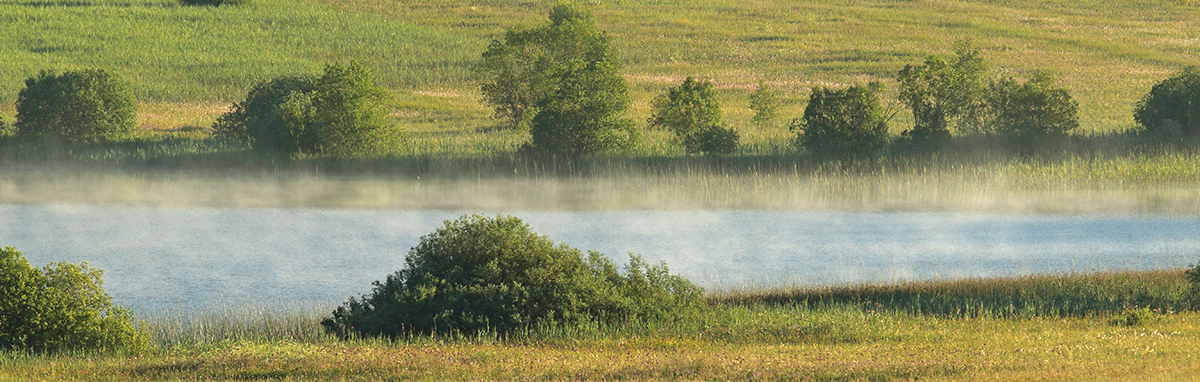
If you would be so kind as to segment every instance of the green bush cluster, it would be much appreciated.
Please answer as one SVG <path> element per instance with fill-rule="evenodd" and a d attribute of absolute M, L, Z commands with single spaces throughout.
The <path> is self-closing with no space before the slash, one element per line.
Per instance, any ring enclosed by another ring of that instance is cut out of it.
<path fill-rule="evenodd" d="M 336 64 L 327 65 L 322 75 L 289 75 L 258 83 L 252 87 L 243 101 L 235 104 L 231 111 L 220 117 L 213 127 L 215 137 L 249 141 L 252 147 L 259 150 L 297 154 L 325 154 L 341 156 L 361 156 L 383 153 L 400 143 L 400 133 L 388 118 L 389 94 L 373 82 L 366 67 L 355 61 L 346 65 Z"/>
<path fill-rule="evenodd" d="M 549 23 L 536 28 L 517 28 L 507 31 L 503 40 L 494 40 L 484 53 L 478 71 L 485 80 L 481 87 L 485 102 L 494 107 L 494 115 L 505 120 L 507 125 L 516 129 L 530 128 L 532 137 L 531 150 L 574 156 L 626 147 L 638 139 L 633 123 L 622 116 L 630 106 L 628 87 L 620 73 L 619 61 L 607 35 L 597 29 L 588 11 L 561 2 L 550 10 Z"/>
<path fill-rule="evenodd" d="M 795 120 L 789 129 L 798 134 L 797 144 L 817 156 L 831 158 L 870 157 L 881 153 L 888 143 L 887 117 L 882 109 L 877 92 L 883 87 L 877 83 L 866 86 L 853 86 L 841 89 L 814 88 L 802 118 Z"/>
<path fill-rule="evenodd" d="M 422 238 L 406 257 L 406 268 L 374 284 L 374 292 L 359 299 L 352 298 L 321 323 L 331 332 L 343 336 L 396 336 L 405 334 L 498 332 L 505 333 L 547 325 L 567 325 L 587 321 L 647 320 L 668 319 L 702 307 L 702 290 L 682 277 L 671 275 L 665 265 L 650 266 L 634 255 L 623 274 L 599 253 L 589 252 L 586 257 L 578 250 L 533 233 L 525 223 L 514 217 L 486 217 L 475 215 L 448 222 L 435 232 Z"/>
<path fill-rule="evenodd" d="M 0 249 L 0 302 L 0 349 L 7 349 L 37 352 L 51 352 L 67 350 L 122 350 L 135 351 L 148 347 L 148 339 L 136 328 L 132 314 L 120 306 L 112 304 L 109 295 L 102 290 L 101 270 L 90 268 L 87 264 L 51 263 L 40 270 L 31 266 L 20 252 L 10 246 Z"/>
<path fill-rule="evenodd" d="M 1167 136 L 1188 137 L 1194 137 L 1200 134 L 1200 68 L 1189 66 L 1173 76 L 1158 83 L 1137 103 L 1135 110 L 1135 121 L 1146 130 L 1152 132 Z"/>
<path fill-rule="evenodd" d="M 697 153 L 721 155 L 731 154 L 736 147 L 739 137 L 736 131 L 725 125 L 716 92 L 711 82 L 706 80 L 698 80 L 688 77 L 677 87 L 670 88 L 652 102 L 653 114 L 649 120 L 650 126 L 666 128 L 672 131 L 688 153 Z"/>
<path fill-rule="evenodd" d="M 60 74 L 43 71 L 37 76 L 26 80 L 24 89 L 19 92 L 16 105 L 17 115 L 15 126 L 18 136 L 30 138 L 46 138 L 73 143 L 93 143 L 123 140 L 133 136 L 136 130 L 136 116 L 137 104 L 129 83 L 115 74 L 104 70 L 90 69 L 75 71 L 68 71 Z"/>

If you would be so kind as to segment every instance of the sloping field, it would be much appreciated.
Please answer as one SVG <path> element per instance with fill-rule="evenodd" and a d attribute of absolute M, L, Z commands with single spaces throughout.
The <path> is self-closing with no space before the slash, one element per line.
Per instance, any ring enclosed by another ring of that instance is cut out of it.
<path fill-rule="evenodd" d="M 958 39 L 969 39 L 981 50 L 997 75 L 1025 76 L 1039 69 L 1055 74 L 1080 102 L 1085 131 L 1112 131 L 1130 128 L 1132 105 L 1155 82 L 1184 66 L 1200 62 L 1200 9 L 1189 0 L 1107 1 L 895 1 L 881 0 L 847 1 L 801 0 L 753 1 L 618 0 L 586 3 L 623 52 L 626 76 L 634 87 L 636 121 L 648 116 L 648 99 L 691 74 L 711 78 L 720 86 L 729 120 L 739 126 L 751 116 L 744 98 L 759 80 L 781 87 L 792 103 L 783 113 L 788 119 L 799 115 L 810 87 L 876 80 L 889 81 L 903 64 L 918 63 L 929 54 L 949 55 Z M 172 0 L 17 0 L 0 4 L 0 76 L 0 100 L 13 102 L 24 78 L 47 68 L 101 67 L 115 70 L 135 81 L 142 102 L 155 105 L 155 125 L 171 125 L 171 110 L 178 109 L 182 120 L 201 125 L 224 108 L 196 106 L 219 104 L 240 98 L 253 82 L 283 73 L 317 70 L 328 61 L 360 59 L 375 71 L 378 81 L 400 94 L 397 119 L 416 130 L 489 125 L 486 108 L 479 106 L 470 66 L 492 37 L 513 26 L 541 23 L 552 2 L 519 0 L 257 0 L 251 7 L 181 7 Z M 744 133 L 750 141 L 786 131 Z M 901 131 L 907 123 L 902 115 L 892 128 Z"/>

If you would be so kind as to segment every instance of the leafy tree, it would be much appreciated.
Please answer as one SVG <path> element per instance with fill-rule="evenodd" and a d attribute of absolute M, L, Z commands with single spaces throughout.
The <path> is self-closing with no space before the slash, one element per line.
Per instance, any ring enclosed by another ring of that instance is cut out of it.
<path fill-rule="evenodd" d="M 316 143 L 309 137 L 296 137 L 297 124 L 306 124 L 295 119 L 296 110 L 285 111 L 280 108 L 291 100 L 294 105 L 289 105 L 289 109 L 294 109 L 305 102 L 299 99 L 308 98 L 310 104 L 312 96 L 316 89 L 316 75 L 286 75 L 255 84 L 248 93 L 244 101 L 235 103 L 231 111 L 219 117 L 213 128 L 213 136 L 223 139 L 248 139 L 256 149 L 286 152 L 300 152 L 304 148 L 312 148 Z"/>
<path fill-rule="evenodd" d="M 91 143 L 122 140 L 134 136 L 137 105 L 130 86 L 127 81 L 112 73 L 98 69 L 78 70 L 59 74 L 43 71 L 36 77 L 25 79 L 26 87 L 19 92 L 17 102 L 17 119 L 15 125 L 18 135 L 26 137 L 44 137 L 74 143 Z"/>
<path fill-rule="evenodd" d="M 147 337 L 136 329 L 132 313 L 111 303 L 111 298 L 102 289 L 101 270 L 90 268 L 87 264 L 51 263 L 40 270 L 30 266 L 21 253 L 12 247 L 0 248 L 0 299 L 0 349 L 11 349 L 38 352 L 50 352 L 66 350 L 141 350 L 148 346 Z"/>
<path fill-rule="evenodd" d="M 753 124 L 763 127 L 769 127 L 774 126 L 778 118 L 778 114 L 782 105 L 778 92 L 760 81 L 755 91 L 749 97 L 749 107 L 755 113 L 751 120 Z"/>
<path fill-rule="evenodd" d="M 532 136 L 533 147 L 550 153 L 576 156 L 628 146 L 638 138 L 633 122 L 620 116 L 627 110 L 630 103 L 627 87 L 623 78 L 612 64 L 605 62 L 588 63 L 577 61 L 571 64 L 571 69 L 564 72 L 554 93 L 542 99 L 538 104 L 539 112 L 533 119 Z"/>
<path fill-rule="evenodd" d="M 985 86 L 983 78 L 986 66 L 978 51 L 964 44 L 957 51 L 957 56 L 951 63 L 935 56 L 928 57 L 922 66 L 906 65 L 899 73 L 900 99 L 913 111 L 915 126 L 902 134 L 919 146 L 936 147 L 950 138 L 952 124 L 960 131 L 979 130 Z"/>
<path fill-rule="evenodd" d="M 665 266 L 650 266 L 634 255 L 624 275 L 599 253 L 591 252 L 585 257 L 580 251 L 531 232 L 526 224 L 514 217 L 489 218 L 475 215 L 448 222 L 435 232 L 422 238 L 406 257 L 406 267 L 374 285 L 374 292 L 359 299 L 352 298 L 321 323 L 330 331 L 344 337 L 357 335 L 378 336 L 459 332 L 468 334 L 490 329 L 502 333 L 545 325 L 566 325 L 591 320 L 608 321 L 667 319 L 702 307 L 701 289 L 681 277 L 670 275 Z"/>
<path fill-rule="evenodd" d="M 1139 101 L 1136 107 L 1134 116 L 1137 123 L 1148 131 L 1175 135 L 1194 136 L 1200 134 L 1200 68 L 1190 65 L 1177 74 L 1158 83 Z"/>
<path fill-rule="evenodd" d="M 664 127 L 672 131 L 683 144 L 687 153 L 730 154 L 736 147 L 738 137 L 737 133 L 724 125 L 717 95 L 712 83 L 706 80 L 698 80 L 688 77 L 681 85 L 672 88 L 652 101 L 653 113 L 649 120 L 650 125 L 656 127 Z"/>
<path fill-rule="evenodd" d="M 551 153 L 575 156 L 627 146 L 638 138 L 632 122 L 621 117 L 629 107 L 628 87 L 619 72 L 618 63 L 613 59 L 608 37 L 596 29 L 594 23 L 584 10 L 565 4 L 559 4 L 550 11 L 550 24 L 528 32 L 538 44 L 529 49 L 538 57 L 533 68 L 514 68 L 537 72 L 535 84 L 528 87 L 530 96 L 522 99 L 535 100 L 535 106 L 524 110 L 536 110 L 531 120 L 532 149 Z M 497 90 L 501 95 L 505 90 Z"/>
<path fill-rule="evenodd" d="M 877 92 L 883 87 L 878 82 L 865 86 L 857 85 L 842 89 L 813 88 L 808 104 L 801 119 L 792 122 L 790 130 L 798 133 L 798 144 L 817 156 L 838 158 L 871 157 L 877 155 L 888 143 L 887 117 L 881 106 Z"/>
<path fill-rule="evenodd" d="M 277 152 L 347 156 L 367 155 L 385 152 L 399 143 L 399 133 L 387 117 L 389 97 L 386 91 L 374 83 L 367 68 L 356 61 L 345 65 L 335 64 L 327 65 L 321 76 L 303 75 L 283 76 L 256 84 L 250 91 L 244 101 L 235 104 L 232 110 L 219 118 L 213 128 L 215 137 L 229 139 L 247 139 L 255 149 Z"/>
<path fill-rule="evenodd" d="M 995 81 L 989 85 L 988 100 L 989 109 L 994 113 L 992 123 L 997 132 L 1006 137 L 1017 151 L 1026 152 L 1058 143 L 1072 130 L 1078 127 L 1077 103 L 1067 90 L 1057 87 L 1051 75 L 1040 73 L 1021 85 L 1012 78 Z"/>
<path fill-rule="evenodd" d="M 562 2 L 551 9 L 549 16 L 550 23 L 536 28 L 516 28 L 506 31 L 503 40 L 493 40 L 488 48 L 482 55 L 483 61 L 476 69 L 486 81 L 480 86 L 486 103 L 494 107 L 494 116 L 504 120 L 509 127 L 516 129 L 527 129 L 538 110 L 538 104 L 555 91 L 559 79 L 570 61 L 607 62 L 612 60 L 608 37 L 596 30 L 590 14 L 579 8 Z"/>

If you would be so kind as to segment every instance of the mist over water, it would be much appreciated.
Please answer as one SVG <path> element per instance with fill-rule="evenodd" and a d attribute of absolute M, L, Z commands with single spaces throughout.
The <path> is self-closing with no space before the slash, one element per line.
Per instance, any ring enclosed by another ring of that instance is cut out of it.
<path fill-rule="evenodd" d="M 1038 215 L 971 212 L 833 212 L 717 210 L 680 210 L 676 211 L 535 211 L 506 213 L 522 218 L 538 233 L 580 249 L 601 251 L 620 264 L 627 261 L 626 253 L 639 253 L 652 263 L 666 262 L 672 270 L 710 288 L 807 284 L 820 285 L 860 282 L 1013 275 L 1035 273 L 1184 267 L 1200 255 L 1200 217 L 1137 215 Z M 244 306 L 272 306 L 294 303 L 332 305 L 370 291 L 370 283 L 402 268 L 404 255 L 425 235 L 468 212 L 457 210 L 366 210 L 291 208 L 183 208 L 70 205 L 0 205 L 0 245 L 17 246 L 36 267 L 52 261 L 83 262 L 105 270 L 105 288 L 118 303 L 140 310 L 184 310 Z"/>

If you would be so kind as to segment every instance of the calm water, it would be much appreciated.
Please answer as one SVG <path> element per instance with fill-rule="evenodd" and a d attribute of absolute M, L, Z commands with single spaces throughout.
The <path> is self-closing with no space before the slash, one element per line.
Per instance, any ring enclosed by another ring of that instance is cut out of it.
<path fill-rule="evenodd" d="M 708 287 L 735 287 L 741 285 L 818 284 L 1078 271 L 1182 267 L 1196 261 L 1200 250 L 1200 217 L 1011 215 L 972 213 L 857 213 L 726 211 L 641 211 L 633 212 L 514 212 L 539 233 L 581 249 L 602 251 L 621 264 L 629 252 L 639 253 L 652 262 L 665 261 L 672 270 Z M 371 283 L 399 269 L 408 250 L 445 220 L 460 217 L 463 212 L 375 210 L 138 208 L 82 206 L 0 205 L 0 245 L 17 246 L 35 266 L 52 261 L 85 262 L 105 270 L 105 288 L 119 303 L 141 310 L 190 309 L 235 305 L 334 304 L 369 291 Z"/>

